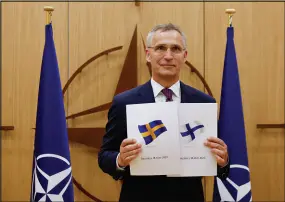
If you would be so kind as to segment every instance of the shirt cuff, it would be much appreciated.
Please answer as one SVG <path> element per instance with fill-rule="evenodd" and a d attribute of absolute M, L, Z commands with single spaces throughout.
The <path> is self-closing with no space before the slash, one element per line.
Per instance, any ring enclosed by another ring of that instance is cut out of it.
<path fill-rule="evenodd" d="M 120 154 L 120 152 L 117 156 L 116 161 L 116 169 L 122 171 L 126 170 L 125 169 L 125 167 L 120 167 L 118 164 L 118 158 Z"/>

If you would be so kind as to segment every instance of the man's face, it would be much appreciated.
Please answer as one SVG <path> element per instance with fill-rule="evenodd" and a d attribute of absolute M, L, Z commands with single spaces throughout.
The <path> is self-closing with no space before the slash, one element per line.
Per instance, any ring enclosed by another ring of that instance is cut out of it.
<path fill-rule="evenodd" d="M 182 67 L 186 60 L 187 52 L 184 48 L 182 40 L 180 33 L 174 30 L 162 32 L 159 29 L 154 35 L 152 41 L 151 47 L 146 49 L 146 60 L 151 63 L 152 69 L 152 74 L 153 78 L 159 80 L 163 79 L 168 80 L 179 79 L 179 75 L 181 67 Z"/>

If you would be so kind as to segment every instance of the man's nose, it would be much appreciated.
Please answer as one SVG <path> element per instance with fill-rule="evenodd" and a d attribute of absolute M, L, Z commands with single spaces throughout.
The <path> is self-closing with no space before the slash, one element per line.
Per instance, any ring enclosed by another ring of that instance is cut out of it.
<path fill-rule="evenodd" d="M 168 48 L 164 56 L 164 57 L 166 60 L 170 60 L 174 58 L 173 57 L 171 50 Z"/>

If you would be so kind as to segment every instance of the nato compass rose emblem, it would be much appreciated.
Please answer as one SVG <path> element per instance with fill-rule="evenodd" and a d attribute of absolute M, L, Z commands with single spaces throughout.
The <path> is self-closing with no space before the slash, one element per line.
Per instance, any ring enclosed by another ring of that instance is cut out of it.
<path fill-rule="evenodd" d="M 249 168 L 246 166 L 238 164 L 232 164 L 234 165 L 230 165 L 230 175 L 227 179 L 223 181 L 217 177 L 217 183 L 219 192 L 221 199 L 221 201 L 252 201 L 251 188 L 251 184 L 249 180 Z"/>
<path fill-rule="evenodd" d="M 53 154 L 42 154 L 35 158 L 34 165 L 33 175 L 32 192 L 32 201 L 64 201 L 64 194 L 68 188 L 71 183 L 72 178 L 70 162 L 65 158 L 59 155 Z"/>

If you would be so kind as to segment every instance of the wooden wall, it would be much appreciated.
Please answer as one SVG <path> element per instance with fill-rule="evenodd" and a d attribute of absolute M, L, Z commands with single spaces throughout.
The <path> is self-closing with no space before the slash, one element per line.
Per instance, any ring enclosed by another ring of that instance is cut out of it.
<path fill-rule="evenodd" d="M 227 35 L 223 28 L 227 26 L 224 20 L 223 11 L 227 8 L 234 8 L 238 11 L 234 17 L 235 39 L 235 44 L 239 70 L 246 130 L 247 145 L 252 188 L 253 201 L 284 201 L 284 129 L 257 129 L 255 124 L 270 123 L 284 123 L 284 3 L 267 3 L 206 3 L 205 7 L 206 11 L 205 20 L 206 26 L 205 31 L 206 35 L 205 42 L 207 47 L 205 51 L 206 65 L 206 75 L 205 76 L 213 90 L 213 93 L 219 103 L 222 74 L 223 60 L 225 48 L 225 44 L 224 37 Z M 211 188 L 212 183 L 208 183 L 209 187 L 207 196 L 210 196 Z"/>
<path fill-rule="evenodd" d="M 12 2 L 3 2 L 1 11 L 2 23 L 2 102 L 2 125 L 13 125 L 16 129 L 2 133 L 2 201 L 29 200 L 31 179 L 32 159 L 35 119 L 40 68 L 44 43 L 44 34 L 45 14 L 42 7 L 49 4 L 55 8 L 52 18 L 53 22 L 54 36 L 61 76 L 62 87 L 79 66 L 98 53 L 112 47 L 123 45 L 122 50 L 104 56 L 87 66 L 73 82 L 65 95 L 65 106 L 67 115 L 109 102 L 112 100 L 124 61 L 136 26 L 138 33 L 138 74 L 129 76 L 137 76 L 140 85 L 150 78 L 145 63 L 145 56 L 141 36 L 145 37 L 147 33 L 155 24 L 171 22 L 179 25 L 186 34 L 189 54 L 187 60 L 197 68 L 207 80 L 215 98 L 219 102 L 226 37 L 227 19 L 225 8 L 235 8 L 237 12 L 234 16 L 233 23 L 235 30 L 235 42 L 242 90 L 244 113 L 245 118 L 253 198 L 254 201 L 284 201 L 284 129 L 256 129 L 256 123 L 284 123 L 284 3 L 280 2 L 276 3 L 254 2 L 249 3 L 193 2 L 162 3 L 158 2 L 140 2 L 139 7 L 133 2 L 83 2 L 41 2 L 34 3 Z M 120 191 L 120 183 L 115 181 L 99 169 L 97 161 L 97 149 L 70 142 L 73 175 L 89 192 L 104 201 L 117 201 Z M 68 121 L 68 127 L 104 127 L 107 119 L 107 111 L 78 118 Z M 201 81 L 185 66 L 181 73 L 181 78 L 184 82 L 204 91 Z M 207 202 L 211 200 L 213 187 L 213 178 L 207 177 L 204 185 Z M 75 201 L 91 200 L 75 187 Z"/>
<path fill-rule="evenodd" d="M 2 79 L 1 90 L 2 96 L 1 105 L 2 125 L 14 126 L 15 130 L 2 133 L 2 160 L 1 164 L 2 168 L 1 180 L 2 186 L 2 201 L 12 201 L 29 200 L 32 169 L 32 161 L 34 133 L 36 114 L 37 99 L 39 79 L 44 43 L 45 26 L 45 15 L 42 8 L 48 3 L 7 3 L 2 3 L 2 37 L 1 41 L 2 49 Z M 62 83 L 66 82 L 68 78 L 68 40 L 67 36 L 68 30 L 68 4 L 64 3 L 53 3 L 53 5 L 58 12 L 54 14 L 53 18 L 54 24 L 54 37 L 60 69 L 61 79 Z"/>

